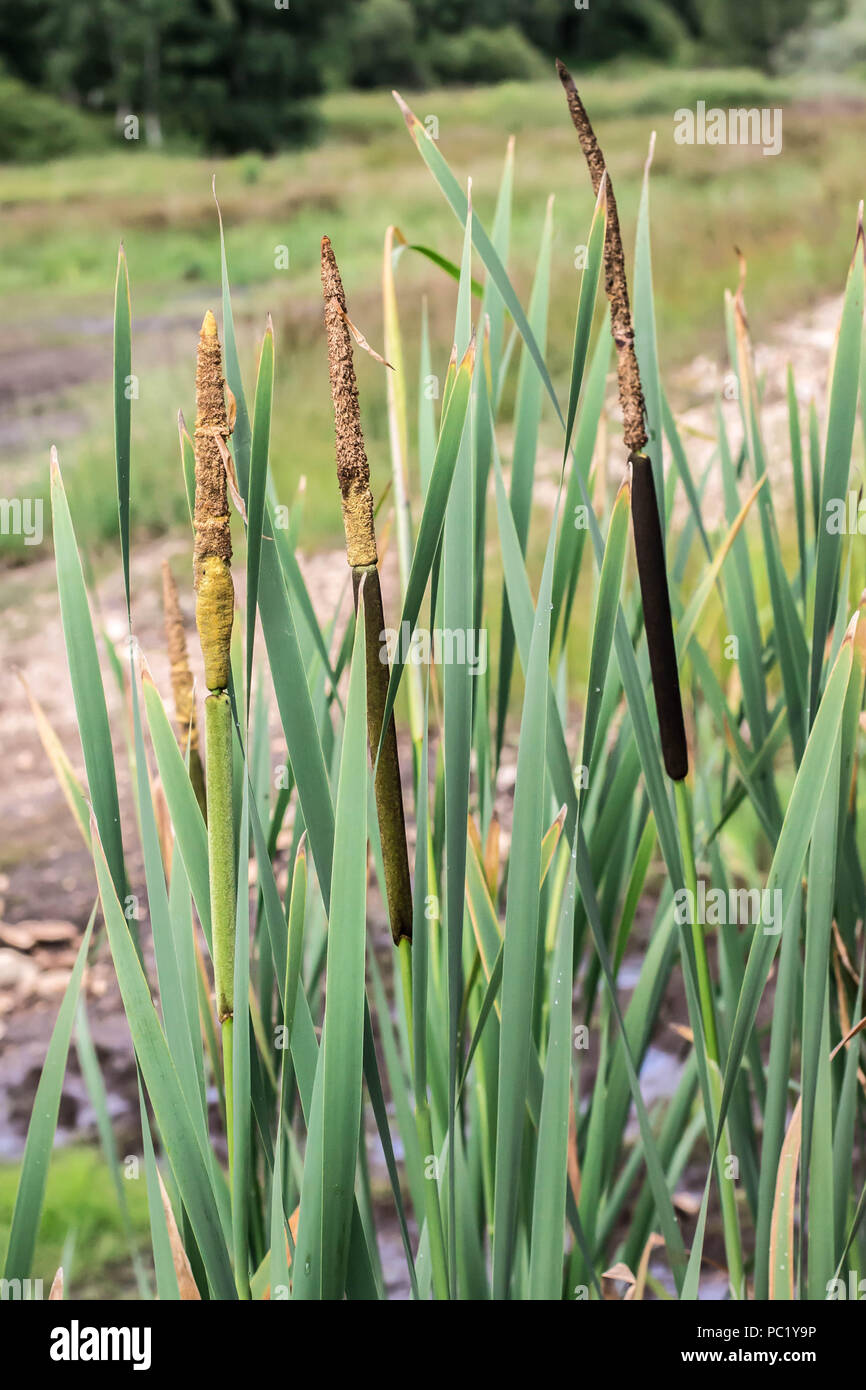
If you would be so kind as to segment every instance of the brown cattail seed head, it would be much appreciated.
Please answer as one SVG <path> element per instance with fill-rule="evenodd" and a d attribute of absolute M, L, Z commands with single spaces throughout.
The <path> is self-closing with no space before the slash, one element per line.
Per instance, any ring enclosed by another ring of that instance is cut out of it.
<path fill-rule="evenodd" d="M 337 475 L 341 494 L 348 563 L 352 566 L 375 566 L 378 560 L 373 517 L 373 501 L 369 485 L 369 469 L 362 432 L 350 332 L 346 318 L 346 300 L 338 268 L 329 238 L 323 236 L 321 250 L 321 270 L 331 387 L 335 417 Z"/>
<path fill-rule="evenodd" d="M 199 341 L 196 377 L 195 474 L 196 479 L 194 521 L 195 530 L 194 577 L 197 595 L 196 618 L 204 657 L 206 686 L 210 690 L 223 690 L 228 685 L 230 662 L 230 643 L 234 603 L 234 593 L 230 570 L 231 544 L 226 475 L 220 448 L 230 433 L 226 410 L 221 350 L 214 315 L 208 310 L 203 322 Z"/>

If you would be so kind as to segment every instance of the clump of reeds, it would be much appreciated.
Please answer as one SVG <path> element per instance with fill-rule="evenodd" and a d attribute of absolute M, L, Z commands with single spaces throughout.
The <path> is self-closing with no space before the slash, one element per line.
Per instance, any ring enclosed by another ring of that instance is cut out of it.
<path fill-rule="evenodd" d="M 864 558 L 859 534 L 832 535 L 823 510 L 848 487 L 860 382 L 865 272 L 858 249 L 846 288 L 823 451 L 815 410 L 808 429 L 813 509 L 808 507 L 795 381 L 789 380 L 789 420 L 800 573 L 796 584 L 774 514 L 742 290 L 726 307 L 744 430 L 738 457 L 719 412 L 717 453 L 728 530 L 711 539 L 673 416 L 664 419 L 694 523 L 668 539 L 679 657 L 693 673 L 696 823 L 691 811 L 665 567 L 658 450 L 649 445 L 619 229 L 605 163 L 568 74 L 560 71 L 599 198 L 581 282 L 565 438 L 569 504 L 585 494 L 598 582 L 589 577 L 575 527 L 551 525 L 537 601 L 505 483 L 495 436 L 526 431 L 541 400 L 500 389 L 510 358 L 502 323 L 509 313 L 531 372 L 559 407 L 540 344 L 507 273 L 512 168 L 507 156 L 492 240 L 421 122 L 402 104 L 411 137 L 464 228 L 456 338 L 469 338 L 474 250 L 486 270 L 484 371 L 450 371 L 439 420 L 425 386 L 436 355 L 424 319 L 419 366 L 418 459 L 425 497 L 415 530 L 405 516 L 404 609 L 415 621 L 436 570 L 446 623 L 458 592 L 499 593 L 499 557 L 490 546 L 450 546 L 445 515 L 465 523 L 471 464 L 481 509 L 492 481 L 508 602 L 526 685 L 509 831 L 500 849 L 497 810 L 503 789 L 491 743 L 497 711 L 486 671 L 464 703 L 467 680 L 417 703 L 414 925 L 394 724 L 383 731 L 387 672 L 373 505 L 352 360 L 352 328 L 330 243 L 323 244 L 325 307 L 337 428 L 338 476 L 358 612 L 328 673 L 332 627 L 320 627 L 296 556 L 297 514 L 286 536 L 274 524 L 268 463 L 274 335 L 267 333 L 252 416 L 244 398 L 224 260 L 225 363 L 212 314 L 202 326 L 194 455 L 197 617 L 207 671 L 206 834 L 156 685 L 131 683 L 128 767 L 141 838 L 153 953 L 143 950 L 122 906 L 127 882 L 116 775 L 117 753 L 75 531 L 55 454 L 50 483 L 60 604 L 87 786 L 33 698 L 42 743 L 94 861 L 103 916 L 144 1090 L 143 1145 L 158 1297 L 386 1297 L 376 1238 L 382 1205 L 370 1179 L 361 1097 L 366 1093 L 386 1163 L 414 1298 L 604 1299 L 621 1274 L 632 1298 L 699 1295 L 702 1251 L 720 1205 L 731 1294 L 770 1297 L 823 1299 L 860 1275 L 864 878 L 856 847 L 866 785 L 862 756 L 866 613 Z M 83 991 L 95 909 L 57 1017 L 33 1110 L 4 1263 L 4 1280 L 31 1275 L 72 1030 L 94 1101 L 101 1091 Z M 247 514 L 247 611 L 261 620 L 292 776 L 272 797 L 270 712 L 262 681 L 236 745 L 229 655 L 233 610 L 229 513 L 232 392 L 242 421 L 234 443 Z M 608 228 L 607 281 L 631 473 L 601 527 L 592 475 L 610 355 L 606 323 L 588 352 Z M 391 918 L 403 977 L 402 1012 L 365 941 L 368 825 L 365 731 L 373 758 Z M 121 555 L 128 562 L 130 309 L 122 257 L 115 308 L 115 411 Z M 207 1098 L 219 1087 L 219 1047 L 191 903 L 212 943 L 229 1137 L 231 1212 Z M 195 781 L 193 694 L 175 596 L 165 584 L 179 739 Z M 673 1006 L 685 1052 L 675 1081 L 648 1113 L 640 1076 Z M 703 923 L 680 916 L 682 890 L 695 906 L 698 862 L 739 901 L 710 950 Z M 632 515 L 653 684 L 670 787 L 662 774 L 636 632 L 637 595 L 624 561 Z M 578 685 L 566 636 L 576 586 L 591 597 L 592 631 Z M 142 719 L 142 705 L 173 831 L 170 892 Z M 684 1174 L 706 1173 L 689 1255 L 676 1208 Z M 586 694 L 579 797 L 565 727 L 580 690 Z M 248 793 L 239 820 L 251 828 L 233 843 L 232 761 Z M 719 660 L 717 606 L 740 647 L 735 664 Z M 741 917 L 743 896 L 784 904 L 767 917 Z M 278 885 L 288 825 L 295 850 L 285 896 Z M 351 650 L 352 681 L 343 719 L 336 691 Z M 648 280 L 635 307 L 640 334 L 652 319 Z M 758 501 L 761 553 L 741 527 Z M 698 531 L 708 562 L 692 589 L 694 538 Z M 637 246 L 649 266 L 649 217 L 639 217 Z M 299 642 L 292 613 L 297 603 L 316 647 Z M 193 443 L 183 435 L 182 463 L 190 492 Z M 107 1123 L 99 1126 L 110 1165 L 117 1162 Z M 537 305 L 548 293 L 543 243 Z M 635 928 L 656 907 L 648 936 Z M 749 467 L 757 484 L 740 496 Z"/>

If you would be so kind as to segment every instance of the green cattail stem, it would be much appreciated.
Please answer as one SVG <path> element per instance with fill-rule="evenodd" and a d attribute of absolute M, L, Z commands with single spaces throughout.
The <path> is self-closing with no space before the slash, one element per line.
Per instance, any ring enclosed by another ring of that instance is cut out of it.
<path fill-rule="evenodd" d="M 692 934 L 695 954 L 699 996 L 708 1057 L 712 1062 L 719 1063 L 719 1053 L 711 979 L 703 932 L 693 911 Z M 690 814 L 687 789 L 684 782 L 678 782 L 675 788 L 675 798 L 681 850 L 684 868 L 684 883 L 693 903 L 697 901 L 697 882 Z"/>
<path fill-rule="evenodd" d="M 692 915 L 692 936 L 696 965 L 701 1016 L 708 1062 L 713 1132 L 716 1128 L 721 1105 L 721 1064 L 711 979 L 704 935 L 693 910 Z M 719 1187 L 724 1238 L 730 1285 L 733 1296 L 741 1300 L 745 1295 L 742 1249 L 734 1183 L 725 1170 L 725 1155 L 731 1152 L 727 1123 L 723 1133 L 723 1144 L 716 1157 L 717 1180 Z M 692 824 L 687 788 L 684 780 L 677 780 L 674 788 L 685 884 L 694 905 L 697 901 L 697 879 L 693 845 Z"/>
<path fill-rule="evenodd" d="M 235 905 L 232 796 L 232 720 L 229 696 L 224 690 L 207 696 L 205 707 L 209 863 L 214 975 L 217 1011 L 221 1023 L 232 1017 L 235 937 Z"/>
<path fill-rule="evenodd" d="M 448 1273 L 448 1262 L 435 1167 L 428 1172 L 428 1160 L 435 1158 L 429 1102 L 425 1093 L 419 1094 L 414 1051 L 412 952 L 412 944 L 409 938 L 403 937 L 398 944 L 398 954 L 410 1051 L 413 1086 L 415 1090 L 415 1106 L 416 1128 L 424 1172 L 425 1192 L 425 1215 L 427 1221 L 434 1297 L 441 1302 L 450 1299 Z"/>
<path fill-rule="evenodd" d="M 232 791 L 232 722 L 230 701 L 226 690 L 208 695 L 205 704 L 207 817 L 213 965 L 216 1003 L 221 1032 L 227 1143 L 230 1179 L 234 1164 L 233 1082 L 233 1006 L 235 938 L 235 902 Z"/>
<path fill-rule="evenodd" d="M 412 894 L 395 722 L 392 711 L 375 774 L 375 796 L 382 851 L 389 918 L 394 942 L 398 945 L 412 936 Z M 353 585 L 357 612 L 360 583 L 364 581 L 364 607 L 367 686 L 367 712 L 368 740 L 372 758 L 376 757 L 381 737 L 390 670 L 384 638 L 385 624 L 380 581 L 377 566 L 353 567 Z"/>
<path fill-rule="evenodd" d="M 226 1139 L 228 1156 L 230 1192 L 233 1190 L 234 1156 L 233 1054 L 233 1016 L 229 1016 L 221 1023 L 221 1039 L 223 1055 L 223 1071 L 225 1094 Z"/>

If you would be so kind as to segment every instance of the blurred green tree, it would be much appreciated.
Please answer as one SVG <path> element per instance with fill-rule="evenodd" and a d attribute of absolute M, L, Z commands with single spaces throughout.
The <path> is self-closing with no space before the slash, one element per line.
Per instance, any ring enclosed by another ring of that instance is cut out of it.
<path fill-rule="evenodd" d="M 126 134 L 129 114 L 137 116 L 139 138 L 156 145 L 164 136 L 215 151 L 272 150 L 310 135 L 314 117 L 310 100 L 326 86 L 418 86 L 432 80 L 482 82 L 536 71 L 534 49 L 550 61 L 557 54 L 580 66 L 628 54 L 672 62 L 701 53 L 711 61 L 769 67 L 785 34 L 843 1 L 817 0 L 592 0 L 582 9 L 580 0 L 315 0 L 103 0 L 0 0 L 0 64 L 15 78 L 93 110 L 111 112 Z"/>
<path fill-rule="evenodd" d="M 786 33 L 802 25 L 814 7 L 814 0 L 704 0 L 700 10 L 701 33 L 728 60 L 769 69 L 774 50 Z"/>
<path fill-rule="evenodd" d="M 308 135 L 313 117 L 306 100 L 322 90 L 326 6 L 290 0 L 139 0 L 134 6 L 123 0 L 0 0 L 0 54 L 12 74 L 96 109 L 114 110 L 119 119 L 131 113 L 139 117 L 142 137 L 157 144 L 163 133 L 218 151 L 232 152 L 252 148 L 271 150 Z M 330 22 L 349 11 L 349 0 L 328 0 L 327 18 Z"/>
<path fill-rule="evenodd" d="M 364 0 L 354 5 L 348 28 L 342 25 L 344 76 L 350 85 L 365 88 L 384 86 L 415 86 L 423 83 L 430 75 L 424 56 L 424 44 L 413 6 L 405 0 Z M 334 33 L 338 27 L 332 23 L 331 28 Z"/>

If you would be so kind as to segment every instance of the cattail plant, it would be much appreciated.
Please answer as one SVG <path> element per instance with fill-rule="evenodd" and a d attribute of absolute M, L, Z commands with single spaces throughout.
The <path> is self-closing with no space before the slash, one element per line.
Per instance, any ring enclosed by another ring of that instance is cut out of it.
<path fill-rule="evenodd" d="M 685 887 L 695 898 L 697 885 L 692 825 L 685 783 L 689 762 L 679 683 L 676 645 L 674 640 L 662 526 L 651 461 L 643 451 L 647 441 L 645 402 L 635 345 L 623 249 L 615 195 L 603 155 L 574 82 L 566 67 L 557 59 L 557 69 L 596 194 L 604 178 L 606 186 L 605 288 L 610 307 L 611 330 L 617 354 L 619 396 L 631 472 L 631 513 L 643 613 L 664 765 L 674 784 Z M 703 932 L 696 919 L 692 923 L 692 945 L 704 1041 L 712 1069 L 713 1106 L 710 1120 L 714 1130 L 721 1106 L 720 1066 L 721 1058 L 710 969 Z M 718 1171 L 732 1290 L 740 1298 L 744 1290 L 739 1228 L 733 1191 L 719 1160 Z"/>
<path fill-rule="evenodd" d="M 557 69 L 566 94 L 569 111 L 590 172 L 594 192 L 597 196 L 603 177 L 606 181 L 605 289 L 610 305 L 611 330 L 617 354 L 619 396 L 623 419 L 623 428 L 631 472 L 631 508 L 634 539 L 651 670 L 665 768 L 673 781 L 681 781 L 688 773 L 688 754 L 677 671 L 663 539 L 651 462 L 643 451 L 647 441 L 644 398 L 636 352 L 624 256 L 615 195 L 603 155 L 574 82 L 565 65 L 557 59 Z"/>
<path fill-rule="evenodd" d="M 232 1151 L 232 1086 L 231 1082 L 235 919 L 235 901 L 232 790 L 232 714 L 229 694 L 230 650 L 235 594 L 229 565 L 232 556 L 227 478 L 223 455 L 230 432 L 226 408 L 221 349 L 214 315 L 207 311 L 200 332 L 196 376 L 194 552 L 194 578 L 196 593 L 196 620 L 204 661 L 207 695 L 205 705 L 207 812 L 214 976 L 217 1014 L 222 1028 L 229 1155 Z"/>
<path fill-rule="evenodd" d="M 390 669 L 384 644 L 385 627 L 368 462 L 364 443 L 345 294 L 330 239 L 325 235 L 321 245 L 321 271 L 330 378 L 335 420 L 336 458 L 348 563 L 351 569 L 356 612 L 360 582 L 365 580 L 364 595 L 368 743 L 375 766 L 375 796 L 381 841 L 389 919 L 395 946 L 412 941 L 412 897 L 395 721 L 391 713 L 379 756 Z"/>

